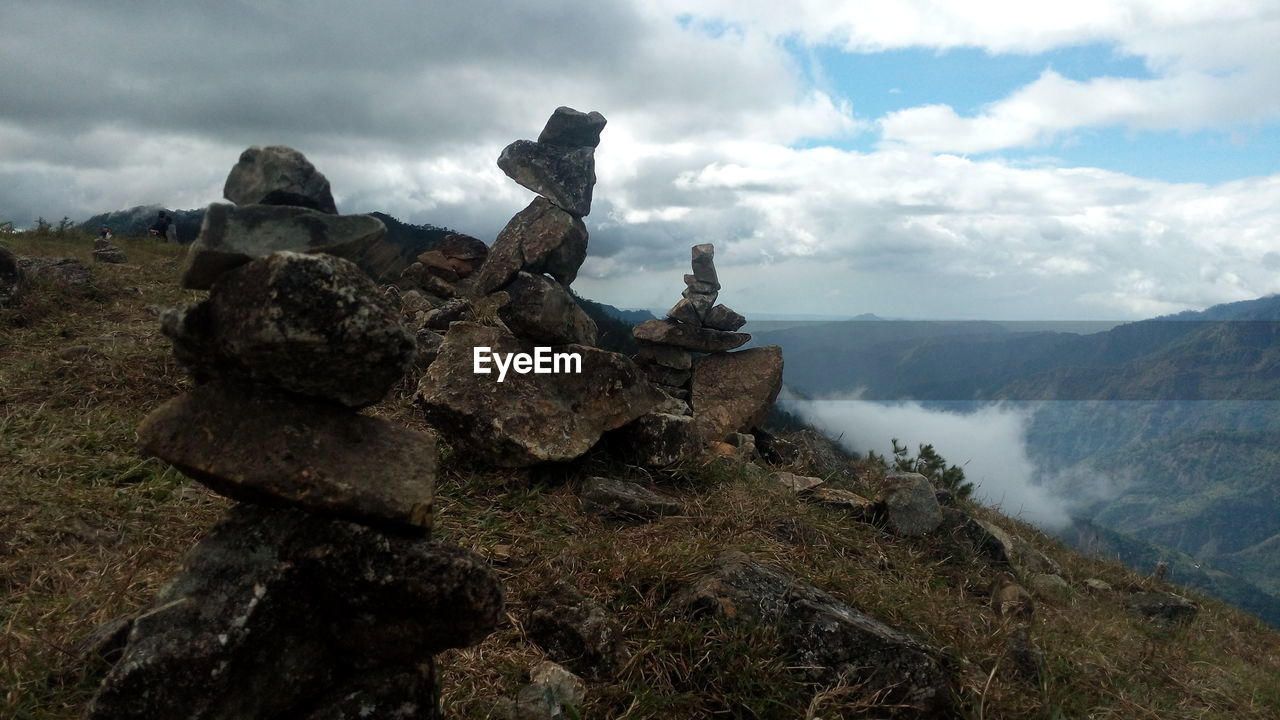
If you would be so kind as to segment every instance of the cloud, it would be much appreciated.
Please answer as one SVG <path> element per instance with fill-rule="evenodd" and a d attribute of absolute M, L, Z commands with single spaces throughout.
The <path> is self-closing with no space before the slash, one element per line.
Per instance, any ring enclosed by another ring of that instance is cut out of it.
<path fill-rule="evenodd" d="M 1072 502 L 1035 481 L 1039 471 L 1027 456 L 1026 429 L 1032 410 L 1007 406 L 988 406 L 974 412 L 962 414 L 926 409 L 917 403 L 883 404 L 851 399 L 803 400 L 789 394 L 782 394 L 785 407 L 839 440 L 847 449 L 864 454 L 869 451 L 892 457 L 891 439 L 896 438 L 910 448 L 913 456 L 919 444 L 931 444 L 948 462 L 962 467 L 967 481 L 975 484 L 975 498 L 986 505 L 998 508 L 1007 515 L 1025 520 L 1047 530 L 1061 529 L 1071 522 Z"/>

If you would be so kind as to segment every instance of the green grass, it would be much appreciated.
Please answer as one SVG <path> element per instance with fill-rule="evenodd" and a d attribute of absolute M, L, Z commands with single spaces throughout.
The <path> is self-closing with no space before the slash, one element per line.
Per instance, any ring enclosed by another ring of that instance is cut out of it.
<path fill-rule="evenodd" d="M 688 617 L 674 609 L 673 598 L 727 549 L 744 550 L 945 651 L 964 718 L 1275 718 L 1280 713 L 1280 636 L 1244 614 L 1192 593 L 1204 609 L 1191 625 L 1163 630 L 1123 611 L 1123 590 L 1150 584 L 1118 564 L 1084 558 L 1030 527 L 979 508 L 972 509 L 1033 542 L 1062 565 L 1064 576 L 1076 589 L 1067 600 L 1038 602 L 1030 636 L 1046 657 L 1039 680 L 1011 673 L 1005 643 L 1012 629 L 989 612 L 987 590 L 995 572 L 965 543 L 942 534 L 912 541 L 897 539 L 840 511 L 806 503 L 767 481 L 767 473 L 720 460 L 651 473 L 595 454 L 563 466 L 503 472 L 467 465 L 446 447 L 444 472 L 438 483 L 436 535 L 487 556 L 509 592 L 505 621 L 476 647 L 444 653 L 438 663 L 448 717 L 486 719 L 496 697 L 513 694 L 544 655 L 522 632 L 529 603 L 555 579 L 566 578 L 613 613 L 623 625 L 632 659 L 615 679 L 590 682 L 582 718 L 828 718 L 865 716 L 868 697 L 859 687 L 818 687 L 804 682 L 778 653 L 775 632 L 731 620 Z M 40 284 L 22 307 L 0 312 L 0 717 L 61 720 L 80 716 L 105 667 L 82 656 L 75 646 L 101 622 L 144 606 L 229 503 L 136 451 L 133 428 L 150 409 L 189 387 L 156 329 L 154 307 L 193 299 L 174 284 L 181 249 L 141 239 L 123 239 L 129 266 L 92 265 L 95 292 L 81 296 Z M 607 522 L 581 511 L 574 493 L 591 474 L 648 482 L 685 502 L 686 513 L 637 526 Z M 22 236 L 0 239 L 20 254 L 69 255 L 89 260 L 87 238 Z M 422 429 L 409 399 L 414 383 L 410 378 L 371 412 Z M 1091 576 L 1117 587 L 1115 594 L 1090 596 L 1078 587 Z M 868 493 L 875 469 L 861 465 L 851 488 Z M 94 352 L 63 359 L 67 346 L 90 345 Z"/>

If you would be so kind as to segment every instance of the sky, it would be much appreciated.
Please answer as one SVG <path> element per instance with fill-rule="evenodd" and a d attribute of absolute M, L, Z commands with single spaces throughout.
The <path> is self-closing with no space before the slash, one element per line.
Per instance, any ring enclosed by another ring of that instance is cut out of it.
<path fill-rule="evenodd" d="M 1030 3 L 1014 0 L 795 0 L 452 2 L 42 2 L 0 5 L 0 219 L 18 225 L 153 204 L 186 210 L 218 201 L 227 172 L 248 145 L 286 144 L 301 151 L 329 178 L 341 213 L 384 211 L 408 222 L 445 226 L 489 241 L 533 196 L 503 175 L 494 162 L 507 142 L 536 136 L 557 105 L 602 112 L 609 120 L 598 149 L 589 257 L 574 287 L 582 295 L 623 307 L 667 308 L 678 298 L 693 243 L 714 242 L 724 302 L 744 314 L 1055 320 L 1130 320 L 1280 292 L 1280 35 L 1280 4 L 1272 0 L 1131 0 Z"/>

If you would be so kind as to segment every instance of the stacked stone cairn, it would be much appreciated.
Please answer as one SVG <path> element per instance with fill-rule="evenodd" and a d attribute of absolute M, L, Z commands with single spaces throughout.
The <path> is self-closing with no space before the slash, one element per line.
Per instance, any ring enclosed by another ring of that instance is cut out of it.
<path fill-rule="evenodd" d="M 691 248 L 692 273 L 684 276 L 686 286 L 681 298 L 668 312 L 668 318 L 646 321 L 632 330 L 640 349 L 635 358 L 653 384 L 669 397 L 659 410 L 640 419 L 618 435 L 618 445 L 635 463 L 663 467 L 707 449 L 716 453 L 751 457 L 756 453 L 750 431 L 763 420 L 781 388 L 783 354 L 777 345 L 729 353 L 750 340 L 750 334 L 736 332 L 747 322 L 743 316 L 717 301 L 721 287 L 714 264 L 714 246 L 700 243 Z"/>
<path fill-rule="evenodd" d="M 121 248 L 114 245 L 104 238 L 100 237 L 94 239 L 92 254 L 93 260 L 97 262 L 119 264 L 127 262 L 127 257 Z"/>
<path fill-rule="evenodd" d="M 284 147 L 254 148 L 245 151 L 226 182 L 225 196 L 236 205 L 211 205 L 183 269 L 183 287 L 210 290 L 207 300 L 163 314 L 162 330 L 173 340 L 175 355 L 197 381 L 194 390 L 163 404 L 143 420 L 138 432 L 143 449 L 215 491 L 239 501 L 188 555 L 180 573 L 146 610 L 124 622 L 116 635 L 125 638 L 122 651 L 92 702 L 88 717 L 97 720 L 132 718 L 296 718 L 437 717 L 433 654 L 476 643 L 495 628 L 503 606 L 503 590 L 483 559 L 467 551 L 428 540 L 438 451 L 433 437 L 357 411 L 380 400 L 412 364 L 415 340 L 399 321 L 398 311 L 357 266 L 344 257 L 384 232 L 376 217 L 337 215 L 327 181 L 300 153 Z"/>
<path fill-rule="evenodd" d="M 589 214 L 595 178 L 594 153 L 607 120 L 599 113 L 560 107 L 551 115 L 537 141 L 517 140 L 502 150 L 497 164 L 509 177 L 538 195 L 504 227 L 477 271 L 466 280 L 467 297 L 458 297 L 420 316 L 426 331 L 441 334 L 415 398 L 429 422 L 463 449 L 492 464 L 514 467 L 575 459 L 591 448 L 605 432 L 619 427 L 650 411 L 662 399 L 630 358 L 597 348 L 597 327 L 568 290 L 587 254 L 588 233 L 582 218 Z M 510 372 L 499 382 L 496 369 L 488 374 L 474 372 L 474 352 L 484 346 L 492 353 L 532 353 L 538 347 L 581 357 L 581 371 L 543 374 Z M 419 345 L 424 348 L 433 342 L 419 330 Z"/>

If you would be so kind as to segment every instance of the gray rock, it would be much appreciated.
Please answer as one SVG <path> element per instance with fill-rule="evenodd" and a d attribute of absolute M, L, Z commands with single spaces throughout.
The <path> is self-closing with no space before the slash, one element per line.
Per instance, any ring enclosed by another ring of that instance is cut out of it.
<path fill-rule="evenodd" d="M 425 328 L 421 328 L 414 334 L 417 348 L 413 368 L 420 372 L 425 370 L 435 359 L 443 342 L 443 335 L 435 331 Z"/>
<path fill-rule="evenodd" d="M 853 476 L 850 470 L 850 457 L 847 452 L 831 439 L 814 430 L 806 429 L 794 435 L 794 439 L 797 450 L 797 462 L 808 469 L 812 474 L 826 478 L 836 477 L 849 479 Z"/>
<path fill-rule="evenodd" d="M 700 450 L 701 444 L 693 431 L 692 418 L 684 413 L 652 412 L 644 415 L 609 434 L 609 446 L 614 454 L 635 465 L 652 468 L 665 468 L 682 460 L 694 457 Z"/>
<path fill-rule="evenodd" d="M 1131 595 L 1126 601 L 1125 606 L 1133 611 L 1158 624 L 1168 625 L 1191 621 L 1198 614 L 1199 606 L 1183 596 L 1168 592 L 1139 592 Z"/>
<path fill-rule="evenodd" d="M 722 440 L 728 433 L 748 431 L 763 420 L 781 388 L 783 364 L 782 352 L 780 346 L 772 345 L 731 353 L 714 354 L 695 359 L 691 384 L 691 404 L 698 433 L 705 440 Z"/>
<path fill-rule="evenodd" d="M 470 300 L 463 298 L 454 298 L 444 302 L 437 307 L 425 313 L 423 319 L 423 328 L 445 332 L 451 323 L 470 318 L 474 311 L 474 305 Z"/>
<path fill-rule="evenodd" d="M 581 359 L 581 372 L 525 373 L 510 370 L 500 384 L 496 367 L 491 362 L 488 374 L 474 372 L 474 348 L 484 346 L 492 353 L 530 353 L 532 349 L 501 329 L 457 321 L 450 326 L 438 355 L 420 382 L 416 399 L 431 424 L 486 462 L 507 467 L 525 466 L 548 461 L 565 461 L 581 456 L 607 431 L 623 425 L 650 411 L 662 398 L 662 394 L 645 380 L 638 367 L 628 357 L 596 348 L 573 344 L 553 347 L 553 352 L 577 354 Z"/>
<path fill-rule="evenodd" d="M 593 189 L 596 179 L 594 168 L 594 147 L 567 148 L 562 146 L 535 143 L 527 140 L 518 140 L 505 147 L 497 162 L 498 166 L 517 183 L 540 195 L 579 219 L 590 213 Z"/>
<path fill-rule="evenodd" d="M 516 336 L 541 343 L 554 345 L 572 343 L 591 346 L 596 346 L 598 331 L 595 323 L 564 288 L 543 275 L 520 272 L 513 281 L 502 289 L 510 300 L 497 309 L 498 316 Z"/>
<path fill-rule="evenodd" d="M 1016 570 L 1020 575 L 1027 576 L 1039 573 L 1061 575 L 1061 570 L 1058 564 L 1023 539 L 1006 531 L 993 523 L 969 516 L 955 510 L 966 519 L 961 524 L 962 531 L 968 535 L 978 552 L 998 564 L 1004 564 Z"/>
<path fill-rule="evenodd" d="M 1027 578 L 1027 588 L 1038 597 L 1047 599 L 1060 600 L 1068 598 L 1071 594 L 1071 587 L 1060 575 L 1044 573 L 1034 573 Z"/>
<path fill-rule="evenodd" d="M 362 416 L 334 403 L 267 391 L 243 389 L 216 383 L 197 387 L 190 393 L 170 400 L 149 414 L 137 429 L 143 451 L 164 460 L 219 493 L 242 501 L 293 507 L 400 532 L 422 534 L 430 528 L 437 452 L 434 438 L 381 418 Z"/>
<path fill-rule="evenodd" d="M 365 250 L 385 235 L 385 227 L 381 221 L 370 215 L 339 216 L 301 207 L 283 207 L 264 204 L 237 206 L 215 203 L 206 210 L 199 234 L 187 251 L 181 271 L 181 285 L 189 289 L 209 289 L 216 280 L 228 271 L 276 251 L 329 254 L 358 262 Z"/>
<path fill-rule="evenodd" d="M 532 273 L 547 273 L 566 287 L 572 283 L 586 255 L 588 234 L 583 222 L 543 198 L 536 198 L 531 204 L 512 218 L 500 233 L 484 264 L 475 276 L 474 292 L 478 295 L 488 294 L 507 284 L 522 270 Z"/>
<path fill-rule="evenodd" d="M 739 347 L 749 341 L 751 336 L 744 333 L 729 333 L 666 320 L 654 319 L 637 325 L 633 330 L 634 337 L 639 341 L 673 346 L 693 351 L 710 353 L 727 351 Z"/>
<path fill-rule="evenodd" d="M 585 113 L 564 106 L 557 108 L 547 122 L 538 138 L 537 143 L 570 147 L 598 147 L 600 135 L 607 122 L 603 115 L 596 111 Z"/>
<path fill-rule="evenodd" d="M 838 682 L 859 685 L 865 690 L 882 693 L 875 717 L 949 717 L 953 702 L 939 652 L 917 640 L 845 604 L 808 583 L 764 566 L 740 552 L 731 551 L 722 554 L 709 574 L 677 597 L 677 604 L 700 614 L 717 614 L 777 628 L 782 651 L 809 680 L 829 686 Z"/>
<path fill-rule="evenodd" d="M 746 322 L 746 318 L 722 304 L 718 304 L 708 310 L 703 316 L 702 322 L 705 327 L 725 331 L 735 331 L 741 328 Z"/>
<path fill-rule="evenodd" d="M 20 300 L 26 285 L 26 275 L 19 261 L 18 256 L 7 248 L 0 246 L 0 308 L 15 306 Z"/>
<path fill-rule="evenodd" d="M 939 527 L 943 518 L 942 509 L 938 503 L 932 485 L 926 477 L 918 473 L 901 473 L 887 477 L 877 500 L 877 508 L 884 518 L 887 528 L 895 534 L 907 537 L 916 537 L 926 535 Z"/>
<path fill-rule="evenodd" d="M 846 511 L 856 520 L 863 521 L 871 519 L 874 513 L 874 502 L 854 492 L 838 488 L 824 487 L 817 487 L 807 494 L 806 499 L 813 502 Z"/>
<path fill-rule="evenodd" d="M 691 370 L 677 370 L 654 364 L 639 363 L 648 378 L 654 383 L 666 386 L 681 387 L 687 385 L 692 375 Z"/>
<path fill-rule="evenodd" d="M 637 341 L 638 351 L 635 356 L 637 360 L 679 370 L 690 370 L 692 366 L 692 355 L 689 351 L 675 347 Z"/>
<path fill-rule="evenodd" d="M 580 674 L 599 679 L 614 677 L 625 666 L 630 654 L 624 644 L 621 626 L 598 603 L 583 596 L 569 582 L 561 580 L 552 585 L 546 593 L 536 599 L 524 627 L 527 636 L 547 653 L 548 657 Z"/>
<path fill-rule="evenodd" d="M 1110 593 L 1114 590 L 1111 585 L 1105 581 L 1095 578 L 1088 578 L 1082 583 L 1087 591 L 1094 594 L 1103 594 Z"/>
<path fill-rule="evenodd" d="M 519 690 L 515 698 L 503 698 L 495 708 L 496 714 L 505 720 L 575 720 L 581 717 L 578 708 L 585 698 L 586 685 L 580 678 L 554 662 L 543 661 L 530 674 L 530 683 Z"/>
<path fill-rule="evenodd" d="M 713 304 L 717 294 L 721 287 L 718 281 L 714 282 L 710 282 L 700 281 L 694 274 L 685 274 L 683 278 L 687 288 L 682 292 L 682 296 L 688 297 L 694 294 L 705 295 L 711 296 Z"/>
<path fill-rule="evenodd" d="M 592 477 L 587 479 L 579 495 L 585 510 L 594 514 L 623 519 L 635 519 L 646 520 L 662 516 L 678 514 L 681 510 L 679 502 L 673 498 L 655 492 L 636 483 L 610 478 Z"/>
<path fill-rule="evenodd" d="M 789 472 L 774 472 L 770 477 L 771 481 L 779 484 L 788 489 L 794 493 L 799 494 L 815 488 L 823 484 L 823 480 L 819 478 L 802 476 Z"/>
<path fill-rule="evenodd" d="M 42 278 L 54 283 L 85 291 L 92 290 L 92 275 L 87 265 L 80 261 L 72 258 L 32 257 L 19 257 L 18 263 L 27 279 Z"/>
<path fill-rule="evenodd" d="M 696 245 L 691 248 L 693 275 L 698 282 L 715 286 L 718 290 L 720 285 L 714 263 L 714 246 L 708 243 Z"/>
<path fill-rule="evenodd" d="M 714 301 L 712 296 L 694 294 L 687 297 L 683 297 L 668 311 L 667 316 L 682 323 L 698 326 L 704 325 L 703 318 L 709 311 Z"/>
<path fill-rule="evenodd" d="M 254 381 L 301 394 L 333 399 L 354 408 L 378 403 L 412 364 L 416 347 L 414 337 L 401 325 L 398 310 L 352 262 L 331 256 L 279 252 L 255 260 L 221 276 L 206 300 L 183 311 L 168 311 L 162 318 L 162 330 L 173 340 L 175 356 L 202 382 L 214 378 Z"/>
<path fill-rule="evenodd" d="M 95 262 L 114 264 L 123 264 L 128 262 L 126 254 L 118 247 L 108 244 L 105 248 L 92 250 L 92 257 Z"/>
<path fill-rule="evenodd" d="M 224 197 L 237 205 L 259 204 L 297 206 L 332 214 L 337 212 L 328 181 L 299 151 L 283 146 L 252 147 L 244 151 L 228 176 L 224 188 Z"/>
<path fill-rule="evenodd" d="M 447 234 L 441 241 L 437 249 L 448 258 L 471 261 L 477 266 L 484 262 L 489 252 L 488 246 L 482 241 L 474 237 L 463 234 Z"/>
<path fill-rule="evenodd" d="M 305 512 L 239 505 L 186 556 L 181 573 L 135 621 L 123 655 L 104 680 L 87 713 L 89 720 L 144 718 L 151 720 L 219 720 L 278 717 L 344 717 L 320 714 L 316 701 L 354 690 L 380 698 L 387 674 L 398 675 L 445 649 L 472 645 L 493 630 L 503 610 L 503 590 L 483 559 L 461 548 L 381 534 L 361 525 L 328 520 Z"/>

